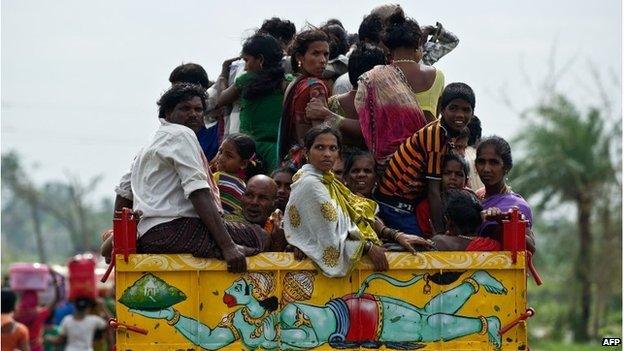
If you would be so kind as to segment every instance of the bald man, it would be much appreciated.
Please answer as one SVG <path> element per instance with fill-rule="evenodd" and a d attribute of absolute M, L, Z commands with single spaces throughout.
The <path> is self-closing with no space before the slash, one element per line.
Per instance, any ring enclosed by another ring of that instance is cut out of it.
<path fill-rule="evenodd" d="M 256 175 L 248 180 L 245 192 L 242 199 L 242 212 L 244 219 L 263 228 L 267 233 L 270 238 L 270 244 L 266 247 L 264 251 L 283 251 L 287 245 L 282 226 L 282 211 L 276 211 L 277 184 L 273 179 L 265 175 Z"/>
<path fill-rule="evenodd" d="M 265 175 L 256 175 L 248 180 L 245 192 L 244 192 L 242 200 L 242 213 L 245 219 L 250 222 L 262 226 L 264 226 L 267 220 L 272 213 L 277 208 L 276 203 L 277 185 L 273 179 Z"/>

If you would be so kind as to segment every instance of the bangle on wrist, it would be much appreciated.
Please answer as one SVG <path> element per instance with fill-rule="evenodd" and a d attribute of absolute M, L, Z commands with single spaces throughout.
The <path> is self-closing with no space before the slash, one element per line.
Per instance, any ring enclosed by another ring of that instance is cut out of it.
<path fill-rule="evenodd" d="M 390 229 L 386 226 L 384 226 L 381 231 L 381 236 L 384 237 L 389 237 L 388 232 L 387 234 L 387 230 L 388 230 Z"/>
<path fill-rule="evenodd" d="M 363 250 L 364 254 L 367 254 L 370 250 L 371 249 L 373 244 L 372 243 L 371 241 L 366 241 L 366 243 L 364 245 Z"/>
<path fill-rule="evenodd" d="M 333 128 L 339 129 L 340 126 L 344 117 L 341 116 L 336 114 L 332 114 L 332 118 L 330 124 Z"/>
<path fill-rule="evenodd" d="M 400 235 L 402 235 L 402 232 L 398 231 L 400 230 L 395 230 L 393 233 L 393 237 L 392 237 L 394 241 L 397 241 Z"/>
<path fill-rule="evenodd" d="M 171 319 L 167 319 L 167 323 L 172 326 L 176 324 L 179 321 L 180 317 L 180 313 L 178 310 L 174 309 L 173 310 L 174 314 Z"/>

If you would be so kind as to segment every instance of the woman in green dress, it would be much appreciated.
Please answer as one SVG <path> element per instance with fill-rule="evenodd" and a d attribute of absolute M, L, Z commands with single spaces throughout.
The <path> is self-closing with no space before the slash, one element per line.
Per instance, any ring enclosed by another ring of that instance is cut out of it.
<path fill-rule="evenodd" d="M 246 40 L 243 46 L 241 55 L 245 62 L 246 73 L 237 78 L 235 84 L 223 91 L 218 100 L 218 106 L 223 106 L 231 103 L 240 98 L 241 109 L 240 118 L 240 130 L 254 138 L 259 156 L 261 156 L 269 172 L 276 168 L 278 163 L 277 150 L 277 138 L 282 111 L 283 91 L 287 83 L 291 78 L 286 76 L 281 65 L 283 53 L 278 41 L 269 34 L 257 33 Z"/>

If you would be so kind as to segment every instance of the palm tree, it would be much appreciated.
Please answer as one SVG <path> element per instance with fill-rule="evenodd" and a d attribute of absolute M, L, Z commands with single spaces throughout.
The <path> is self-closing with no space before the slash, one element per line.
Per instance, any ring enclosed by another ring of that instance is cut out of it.
<path fill-rule="evenodd" d="M 517 163 L 512 176 L 519 192 L 527 196 L 535 196 L 540 201 L 536 209 L 544 209 L 550 204 L 570 203 L 575 206 L 579 245 L 575 268 L 576 277 L 580 285 L 580 309 L 572 322 L 576 341 L 584 341 L 589 339 L 588 328 L 590 321 L 590 309 L 592 305 L 591 275 L 592 251 L 592 236 L 591 218 L 599 199 L 610 195 L 606 193 L 610 185 L 617 181 L 615 168 L 612 161 L 612 141 L 610 137 L 617 126 L 609 126 L 597 108 L 590 109 L 586 115 L 582 115 L 569 100 L 563 96 L 555 94 L 550 100 L 539 105 L 534 111 L 536 116 L 528 123 L 532 124 L 513 140 L 522 146 L 526 153 Z"/>

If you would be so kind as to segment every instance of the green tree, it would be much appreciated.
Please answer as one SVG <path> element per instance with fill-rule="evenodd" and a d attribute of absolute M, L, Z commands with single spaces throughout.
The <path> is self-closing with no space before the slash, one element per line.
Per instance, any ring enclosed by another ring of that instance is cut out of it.
<path fill-rule="evenodd" d="M 50 182 L 45 184 L 43 188 L 44 207 L 46 211 L 60 223 L 66 230 L 69 234 L 73 247 L 73 252 L 97 251 L 99 244 L 97 240 L 97 233 L 101 232 L 104 228 L 98 228 L 96 221 L 96 210 L 93 205 L 88 202 L 88 198 L 91 192 L 96 186 L 102 177 L 95 177 L 85 184 L 78 177 L 72 176 L 68 176 L 68 182 Z"/>
<path fill-rule="evenodd" d="M 19 156 L 14 152 L 10 152 L 2 155 L 1 160 L 1 165 L 2 171 L 1 178 L 4 189 L 11 191 L 10 197 L 15 200 L 20 199 L 26 203 L 30 212 L 38 253 L 39 261 L 45 263 L 48 261 L 44 245 L 41 222 L 42 222 L 42 208 L 41 193 L 27 175 L 22 166 Z"/>
<path fill-rule="evenodd" d="M 534 109 L 527 122 L 531 126 L 515 138 L 515 143 L 527 151 L 516 164 L 512 176 L 518 191 L 527 196 L 535 196 L 539 201 L 537 209 L 544 209 L 554 204 L 571 203 L 576 209 L 576 222 L 578 233 L 578 249 L 575 267 L 575 275 L 580 287 L 580 293 L 575 304 L 578 308 L 573 311 L 572 326 L 575 337 L 579 342 L 589 339 L 589 327 L 591 323 L 591 311 L 593 307 L 592 280 L 591 273 L 594 232 L 591 223 L 592 215 L 602 200 L 611 196 L 608 191 L 617 181 L 616 171 L 612 160 L 612 137 L 615 126 L 609 126 L 600 110 L 592 108 L 585 114 L 581 114 L 575 106 L 562 95 L 555 94 Z"/>
<path fill-rule="evenodd" d="M 61 262 L 66 260 L 67 255 L 89 251 L 97 251 L 100 243 L 99 233 L 111 226 L 110 213 L 112 206 L 110 199 L 99 201 L 96 206 L 89 200 L 91 193 L 102 177 L 95 177 L 85 183 L 75 176 L 68 175 L 67 181 L 52 181 L 40 186 L 31 181 L 29 177 L 31 170 L 24 166 L 19 155 L 14 152 L 2 153 L 2 242 L 12 249 L 11 255 L 3 255 L 3 263 L 10 263 L 13 258 L 23 260 L 37 260 L 41 262 L 48 262 L 52 256 Z M 34 251 L 38 252 L 38 257 L 31 257 Z M 42 233 L 49 233 L 46 237 Z"/>

